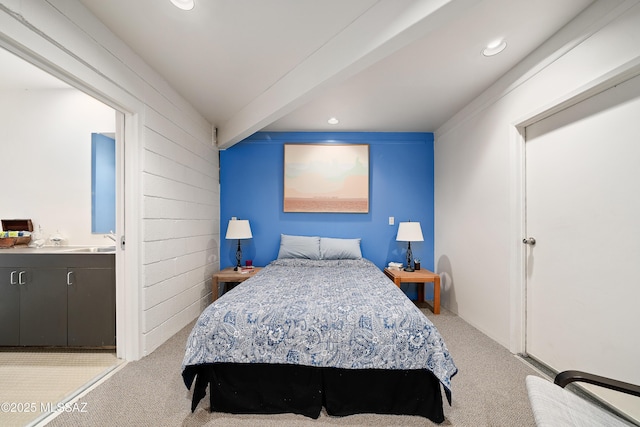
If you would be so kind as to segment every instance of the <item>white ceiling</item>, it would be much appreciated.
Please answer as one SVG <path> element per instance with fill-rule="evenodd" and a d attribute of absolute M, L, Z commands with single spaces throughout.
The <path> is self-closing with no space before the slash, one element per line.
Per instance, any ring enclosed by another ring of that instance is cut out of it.
<path fill-rule="evenodd" d="M 209 121 L 218 128 L 218 142 L 221 149 L 230 146 L 258 130 L 289 131 L 434 131 L 452 116 L 590 4 L 591 0 L 213 0 L 197 0 L 193 11 L 181 11 L 166 0 L 79 0 L 96 16 L 160 74 Z M 484 57 L 481 53 L 483 46 L 497 38 L 507 39 L 507 49 L 496 57 Z M 327 125 L 327 119 L 333 115 L 341 119 L 338 125 Z"/>

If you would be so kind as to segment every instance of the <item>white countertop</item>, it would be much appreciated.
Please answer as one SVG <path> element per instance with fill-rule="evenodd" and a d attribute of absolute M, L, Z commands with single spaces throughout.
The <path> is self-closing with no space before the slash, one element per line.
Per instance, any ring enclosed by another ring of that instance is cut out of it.
<path fill-rule="evenodd" d="M 24 246 L 15 246 L 8 248 L 0 248 L 0 255 L 5 254 L 59 254 L 63 253 L 84 254 L 111 254 L 115 253 L 115 246 L 45 246 L 40 248 Z"/>

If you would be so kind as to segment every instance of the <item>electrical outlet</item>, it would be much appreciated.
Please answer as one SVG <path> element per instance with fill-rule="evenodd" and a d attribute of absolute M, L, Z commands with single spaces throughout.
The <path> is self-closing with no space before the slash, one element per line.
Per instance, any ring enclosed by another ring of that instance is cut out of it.
<path fill-rule="evenodd" d="M 390 216 L 389 219 L 389 225 L 394 225 L 395 221 L 395 220 L 393 216 Z"/>

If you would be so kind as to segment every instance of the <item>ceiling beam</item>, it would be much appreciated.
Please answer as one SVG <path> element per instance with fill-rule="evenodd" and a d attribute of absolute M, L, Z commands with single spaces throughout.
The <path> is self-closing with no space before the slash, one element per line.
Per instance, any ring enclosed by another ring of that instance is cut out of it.
<path fill-rule="evenodd" d="M 445 25 L 482 0 L 381 0 L 367 10 L 347 27 L 338 33 L 259 96 L 224 123 L 219 125 L 217 142 L 220 149 L 226 149 L 289 113 L 310 100 L 320 91 L 343 81 L 414 41 Z"/>

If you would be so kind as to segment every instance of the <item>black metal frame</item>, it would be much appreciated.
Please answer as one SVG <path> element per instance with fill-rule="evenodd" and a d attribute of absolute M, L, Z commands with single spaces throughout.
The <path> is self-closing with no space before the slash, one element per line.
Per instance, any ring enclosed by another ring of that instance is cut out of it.
<path fill-rule="evenodd" d="M 553 382 L 563 388 L 573 382 L 584 382 L 595 385 L 640 397 L 640 386 L 625 382 L 577 370 L 569 370 L 558 373 Z"/>

